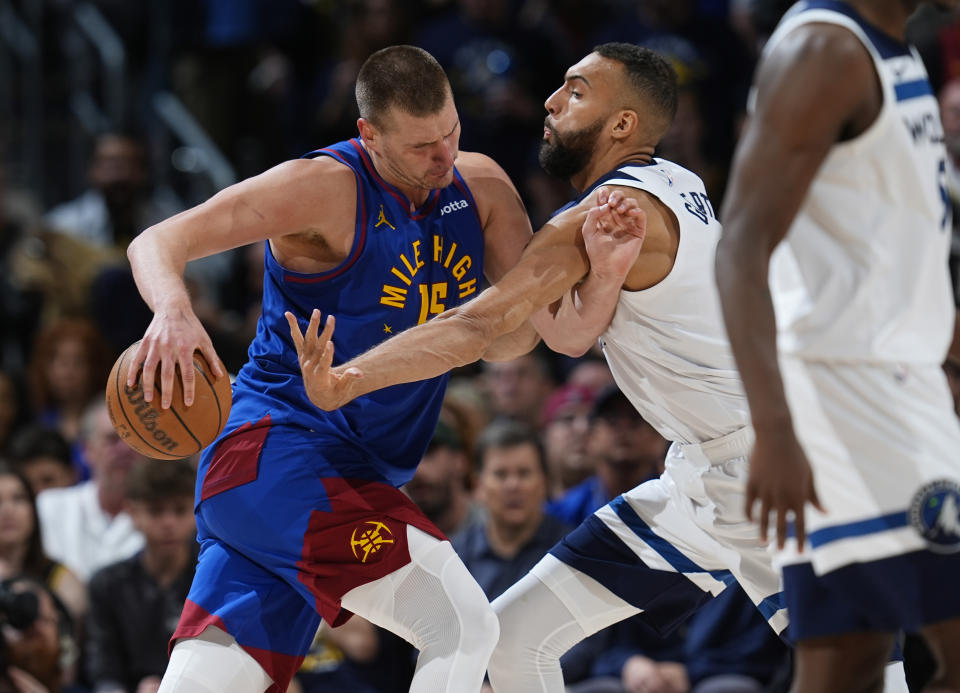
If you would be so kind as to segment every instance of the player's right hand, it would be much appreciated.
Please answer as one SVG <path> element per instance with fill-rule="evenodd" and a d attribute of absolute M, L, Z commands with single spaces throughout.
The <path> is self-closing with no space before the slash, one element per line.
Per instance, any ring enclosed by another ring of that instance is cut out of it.
<path fill-rule="evenodd" d="M 358 368 L 333 368 L 334 345 L 332 340 L 335 324 L 334 315 L 328 315 L 322 333 L 319 329 L 321 316 L 320 310 L 314 309 L 305 333 L 301 333 L 297 318 L 289 311 L 285 313 L 290 329 L 291 337 L 296 348 L 306 391 L 308 397 L 315 406 L 326 411 L 333 411 L 353 399 L 349 386 L 364 375 Z"/>
<path fill-rule="evenodd" d="M 775 522 L 777 547 L 783 549 L 787 538 L 789 521 L 794 521 L 798 552 L 803 551 L 806 539 L 805 516 L 805 504 L 809 503 L 819 510 L 825 512 L 815 491 L 812 469 L 796 437 L 792 432 L 774 435 L 758 433 L 750 459 L 750 470 L 746 491 L 745 512 L 748 519 L 753 520 L 755 507 L 759 502 L 758 520 L 761 540 L 767 543 L 769 536 L 769 526 L 772 513 Z"/>
<path fill-rule="evenodd" d="M 191 309 L 187 307 L 168 311 L 160 311 L 155 314 L 136 350 L 128 370 L 127 386 L 133 388 L 142 365 L 141 384 L 146 402 L 153 401 L 158 364 L 160 368 L 159 388 L 161 395 L 161 408 L 166 409 L 171 406 L 174 380 L 178 366 L 182 381 L 184 405 L 189 406 L 193 404 L 195 388 L 195 370 L 193 364 L 193 355 L 198 349 L 213 369 L 214 375 L 218 378 L 224 376 L 224 369 L 203 326 Z"/>
<path fill-rule="evenodd" d="M 591 273 L 596 274 L 625 277 L 635 262 L 644 242 L 646 231 L 646 214 L 635 199 L 625 196 L 621 190 L 602 187 L 597 190 L 596 205 L 590 209 L 581 230 L 591 267 Z"/>

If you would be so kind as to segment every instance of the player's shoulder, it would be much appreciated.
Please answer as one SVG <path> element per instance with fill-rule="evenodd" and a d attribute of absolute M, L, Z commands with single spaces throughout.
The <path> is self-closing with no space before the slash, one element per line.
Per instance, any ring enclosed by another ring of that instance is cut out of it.
<path fill-rule="evenodd" d="M 268 195 L 274 198 L 287 201 L 317 199 L 318 194 L 329 205 L 341 200 L 350 207 L 356 194 L 356 176 L 352 169 L 331 157 L 324 156 L 311 159 L 295 159 L 282 162 L 253 178 L 249 179 L 241 192 L 258 193 Z"/>
<path fill-rule="evenodd" d="M 811 21 L 794 27 L 777 40 L 768 53 L 764 62 L 768 65 L 776 65 L 790 69 L 800 69 L 811 74 L 819 74 L 841 79 L 848 76 L 846 70 L 873 70 L 873 62 L 868 49 L 863 40 L 849 27 L 841 24 L 821 21 Z M 826 73 L 819 72 L 825 68 L 830 70 Z"/>
<path fill-rule="evenodd" d="M 312 181 L 320 179 L 326 181 L 330 184 L 351 183 L 355 182 L 355 172 L 346 164 L 331 156 L 320 156 L 313 158 L 301 158 L 289 160 L 281 163 L 271 169 L 279 179 L 287 179 L 291 181 L 306 180 Z"/>
<path fill-rule="evenodd" d="M 512 187 L 512 183 L 508 175 L 494 159 L 482 153 L 461 151 L 458 155 L 456 162 L 456 167 L 468 185 L 485 185 L 506 183 Z"/>

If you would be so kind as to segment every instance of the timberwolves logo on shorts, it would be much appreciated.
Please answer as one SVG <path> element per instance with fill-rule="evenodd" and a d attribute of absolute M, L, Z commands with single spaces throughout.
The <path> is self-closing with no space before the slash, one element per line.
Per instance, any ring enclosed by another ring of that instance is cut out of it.
<path fill-rule="evenodd" d="M 366 563 L 369 558 L 381 553 L 386 553 L 385 549 L 394 544 L 393 534 L 385 523 L 377 521 L 366 521 L 363 526 L 354 529 L 351 538 L 351 548 L 355 557 L 362 563 Z"/>
<path fill-rule="evenodd" d="M 912 526 L 927 540 L 928 546 L 934 552 L 945 553 L 960 551 L 960 484 L 950 480 L 942 479 L 930 482 L 920 488 L 913 497 L 909 512 L 909 519 Z"/>

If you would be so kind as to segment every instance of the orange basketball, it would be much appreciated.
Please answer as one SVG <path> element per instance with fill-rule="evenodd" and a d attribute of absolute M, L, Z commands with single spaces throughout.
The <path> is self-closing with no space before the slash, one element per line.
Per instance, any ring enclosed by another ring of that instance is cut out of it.
<path fill-rule="evenodd" d="M 145 402 L 139 375 L 136 387 L 130 388 L 126 385 L 129 364 L 138 346 L 138 342 L 129 347 L 119 356 L 110 373 L 106 389 L 106 403 L 113 426 L 120 437 L 135 450 L 150 458 L 176 460 L 187 457 L 200 451 L 215 440 L 226 423 L 231 408 L 231 386 L 228 375 L 216 378 L 200 351 L 194 352 L 195 386 L 194 402 L 189 408 L 184 405 L 181 379 L 178 368 L 174 383 L 172 403 L 169 409 L 162 409 L 158 366 L 153 402 Z"/>

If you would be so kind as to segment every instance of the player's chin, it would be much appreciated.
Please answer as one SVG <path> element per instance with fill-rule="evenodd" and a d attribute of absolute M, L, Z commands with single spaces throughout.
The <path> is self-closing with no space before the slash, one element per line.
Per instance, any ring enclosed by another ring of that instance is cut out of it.
<path fill-rule="evenodd" d="M 427 174 L 425 181 L 427 188 L 436 189 L 444 188 L 452 184 L 454 176 L 452 168 L 443 172 Z"/>

